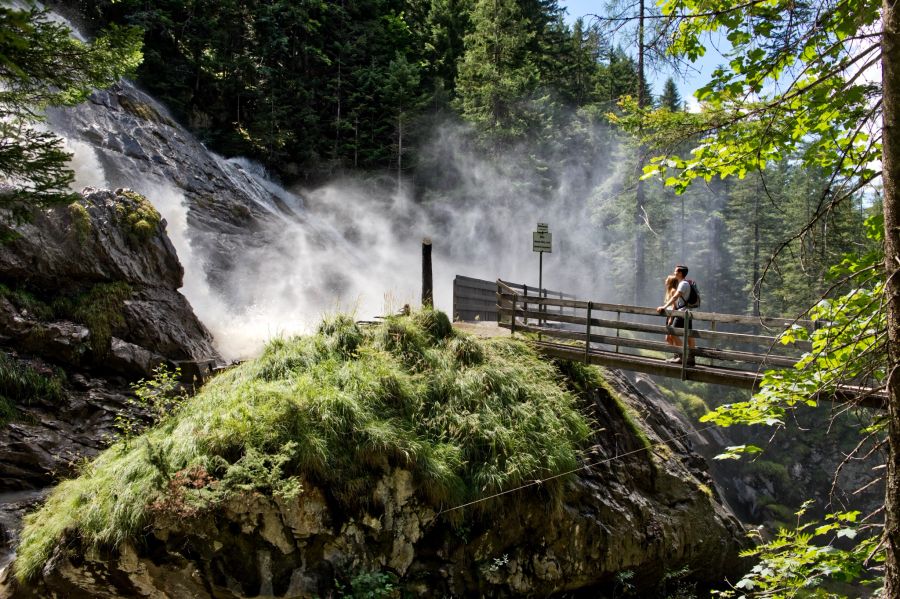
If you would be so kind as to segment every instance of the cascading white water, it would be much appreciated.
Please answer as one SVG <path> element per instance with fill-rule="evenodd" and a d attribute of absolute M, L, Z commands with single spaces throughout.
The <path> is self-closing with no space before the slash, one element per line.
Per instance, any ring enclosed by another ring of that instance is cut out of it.
<path fill-rule="evenodd" d="M 538 221 L 550 223 L 555 235 L 554 254 L 544 255 L 545 285 L 573 291 L 591 287 L 601 270 L 590 263 L 591 233 L 584 198 L 537 198 L 522 195 L 521 170 L 507 172 L 457 150 L 454 167 L 464 174 L 454 200 L 420 205 L 393 185 L 346 179 L 299 194 L 283 188 L 255 164 L 244 159 L 223 159 L 209 152 L 187 132 L 175 125 L 163 106 L 125 82 L 114 91 L 97 93 L 91 101 L 73 109 L 51 111 L 50 121 L 55 130 L 68 139 L 78 184 L 132 188 L 150 198 L 167 221 L 169 233 L 186 270 L 183 292 L 203 322 L 211 329 L 223 354 L 231 359 L 254 354 L 266 338 L 310 330 L 327 312 L 352 311 L 361 319 L 383 314 L 406 303 L 417 305 L 420 293 L 422 237 L 434 239 L 435 306 L 448 312 L 452 311 L 452 279 L 457 274 L 492 279 L 499 277 L 537 283 L 537 255 L 531 252 L 531 232 Z M 461 146 L 457 132 L 445 131 L 435 138 L 445 154 L 452 145 Z M 235 213 L 241 216 L 237 225 L 230 219 Z"/>
<path fill-rule="evenodd" d="M 531 233 L 537 222 L 549 222 L 554 233 L 554 253 L 544 256 L 544 285 L 603 298 L 596 282 L 604 278 L 603 268 L 590 262 L 601 241 L 590 221 L 585 194 L 602 176 L 594 165 L 584 164 L 563 181 L 581 181 L 580 192 L 567 187 L 545 197 L 535 197 L 526 182 L 529 175 L 513 153 L 490 164 L 466 151 L 461 130 L 448 127 L 436 130 L 432 146 L 419 152 L 438 152 L 447 169 L 458 173 L 459 186 L 448 198 L 419 204 L 390 181 L 343 179 L 313 190 L 286 190 L 250 160 L 218 158 L 178 124 L 167 109 L 126 81 L 74 108 L 48 110 L 48 122 L 72 150 L 77 186 L 129 187 L 148 197 L 162 214 L 185 270 L 183 291 L 202 321 L 210 328 L 223 355 L 232 359 L 257 353 L 266 338 L 309 330 L 328 312 L 351 311 L 363 319 L 418 302 L 421 291 L 421 239 L 433 239 L 435 302 L 437 308 L 452 312 L 452 280 L 456 274 L 492 279 L 499 277 L 536 284 L 538 255 L 531 253 Z"/>

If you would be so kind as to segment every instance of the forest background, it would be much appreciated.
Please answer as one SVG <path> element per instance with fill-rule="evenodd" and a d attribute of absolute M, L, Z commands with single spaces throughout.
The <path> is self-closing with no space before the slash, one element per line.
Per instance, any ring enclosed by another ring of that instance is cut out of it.
<path fill-rule="evenodd" d="M 473 199 L 459 196 L 461 174 L 434 151 L 435 136 L 452 126 L 470 154 L 526 174 L 518 191 L 523 197 L 558 198 L 561 188 L 588 204 L 594 219 L 587 225 L 605 233 L 593 253 L 606 278 L 592 283 L 614 297 L 648 305 L 658 304 L 662 280 L 676 262 L 688 263 L 702 284 L 705 308 L 734 313 L 803 314 L 825 293 L 846 291 L 854 281 L 829 277 L 833 265 L 855 255 L 860 261 L 879 245 L 864 221 L 880 211 L 880 189 L 862 186 L 839 203 L 828 203 L 834 173 L 804 159 L 806 135 L 795 139 L 790 153 L 764 162 L 737 179 L 712 177 L 677 194 L 657 181 L 641 177 L 648 153 L 630 115 L 655 108 L 657 118 L 684 113 L 684 103 L 670 78 L 657 95 L 645 82 L 646 58 L 663 56 L 665 48 L 648 42 L 628 46 L 615 22 L 601 17 L 568 25 L 557 1 L 466 0 L 323 2 L 149 2 L 124 1 L 61 3 L 86 17 L 88 31 L 113 23 L 139 26 L 144 35 L 144 60 L 137 72 L 138 83 L 169 106 L 173 114 L 220 154 L 257 159 L 287 184 L 311 185 L 349 174 L 411 195 L 418 202 L 450 205 Z M 676 135 L 655 140 L 668 151 L 685 153 L 697 139 Z M 588 168 L 593 174 L 573 181 L 571 176 Z M 788 521 L 791 508 L 773 510 Z"/>
<path fill-rule="evenodd" d="M 643 185 L 641 209 L 635 212 L 637 147 L 608 117 L 624 96 L 637 97 L 639 74 L 634 48 L 623 33 L 596 17 L 567 24 L 564 9 L 554 0 L 384 0 L 287 2 L 219 1 L 161 2 L 84 0 L 65 4 L 87 17 L 87 28 L 97 30 L 110 23 L 137 25 L 144 30 L 144 59 L 137 72 L 137 82 L 164 103 L 217 153 L 256 159 L 288 184 L 312 185 L 347 173 L 393 178 L 420 201 L 456 203 L 460 176 L 433 147 L 435 133 L 448 125 L 463 126 L 466 148 L 488 162 L 514 156 L 523 173 L 521 195 L 552 198 L 561 187 L 591 204 L 595 227 L 604 229 L 604 244 L 594 249 L 608 276 L 595 284 L 613 297 L 656 306 L 664 277 L 677 262 L 687 263 L 703 286 L 704 306 L 734 313 L 798 314 L 824 290 L 824 271 L 844 252 L 865 250 L 862 222 L 876 199 L 860 194 L 786 247 L 759 290 L 753 293 L 771 253 L 807 223 L 828 181 L 828 172 L 795 168 L 790 159 L 773 165 L 765 174 L 696 186 L 680 197 L 653 181 Z M 678 112 L 686 105 L 671 77 L 656 94 L 645 82 L 645 97 L 655 106 Z M 573 182 L 571 173 L 588 167 L 595 175 Z"/>

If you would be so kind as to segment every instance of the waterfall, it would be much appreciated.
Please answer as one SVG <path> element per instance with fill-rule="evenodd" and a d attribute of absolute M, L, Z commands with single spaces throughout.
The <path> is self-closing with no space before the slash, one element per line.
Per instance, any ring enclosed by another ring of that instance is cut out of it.
<path fill-rule="evenodd" d="M 215 338 L 224 356 L 238 359 L 258 352 L 265 338 L 308 331 L 327 313 L 352 310 L 358 318 L 368 318 L 419 303 L 421 239 L 434 239 L 435 306 L 449 313 L 452 309 L 452 281 L 455 274 L 491 279 L 500 278 L 536 284 L 538 255 L 531 252 L 531 233 L 537 222 L 551 222 L 555 252 L 544 256 L 544 285 L 571 292 L 598 287 L 603 268 L 590 261 L 600 242 L 591 229 L 586 194 L 601 170 L 587 163 L 565 180 L 583 182 L 553 191 L 549 197 L 536 197 L 525 182 L 532 175 L 511 157 L 506 163 L 489 163 L 465 149 L 465 132 L 453 127 L 437 128 L 430 150 L 456 175 L 460 186 L 449 196 L 428 202 L 414 201 L 408 184 L 400 194 L 393 180 L 343 178 L 315 189 L 286 189 L 249 159 L 218 157 L 178 123 L 167 108 L 126 80 L 96 93 L 80 106 L 48 109 L 47 125 L 67 141 L 78 186 L 129 187 L 149 198 L 161 213 L 186 272 L 182 291 Z"/>

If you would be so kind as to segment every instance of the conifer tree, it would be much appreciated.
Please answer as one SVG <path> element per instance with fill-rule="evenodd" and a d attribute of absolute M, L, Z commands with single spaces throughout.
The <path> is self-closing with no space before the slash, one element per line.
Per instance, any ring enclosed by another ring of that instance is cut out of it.
<path fill-rule="evenodd" d="M 664 108 L 674 112 L 684 110 L 684 104 L 674 80 L 670 76 L 664 83 L 661 95 L 660 95 L 658 104 L 660 108 Z"/>
<path fill-rule="evenodd" d="M 527 132 L 530 119 L 525 106 L 525 101 L 534 89 L 538 79 L 538 70 L 527 50 L 535 35 L 515 0 L 478 0 L 472 14 L 472 32 L 465 37 L 465 54 L 460 65 L 457 83 L 458 107 L 463 117 L 477 127 L 482 136 L 495 148 L 520 138 Z"/>

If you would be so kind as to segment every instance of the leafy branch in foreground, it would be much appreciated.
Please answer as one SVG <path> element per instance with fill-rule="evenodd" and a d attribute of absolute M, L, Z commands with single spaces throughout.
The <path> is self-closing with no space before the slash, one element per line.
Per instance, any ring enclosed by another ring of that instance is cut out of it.
<path fill-rule="evenodd" d="M 746 402 L 722 405 L 700 419 L 723 426 L 746 424 L 782 425 L 787 411 L 800 406 L 817 406 L 822 399 L 828 399 L 849 385 L 882 391 L 887 377 L 886 318 L 882 299 L 884 294 L 883 261 L 881 251 L 871 251 L 861 256 L 846 254 L 840 263 L 831 269 L 830 277 L 855 287 L 848 292 L 835 298 L 824 298 L 809 311 L 808 315 L 818 326 L 810 335 L 804 327 L 793 326 L 780 335 L 781 343 L 788 344 L 800 339 L 809 339 L 813 349 L 803 355 L 792 370 L 769 370 L 764 373 L 759 392 Z M 883 239 L 882 219 L 881 214 L 868 218 L 865 224 L 869 239 L 880 246 Z"/>
<path fill-rule="evenodd" d="M 712 592 L 717 597 L 757 596 L 777 599 L 797 596 L 798 590 L 803 591 L 803 596 L 830 598 L 839 596 L 821 588 L 828 582 L 838 581 L 877 585 L 878 581 L 871 570 L 885 559 L 878 551 L 879 535 L 871 535 L 871 527 L 860 520 L 858 511 L 849 511 L 825 515 L 824 522 L 813 521 L 800 524 L 800 520 L 811 506 L 812 502 L 806 502 L 797 513 L 798 523 L 794 529 L 780 529 L 773 540 L 763 541 L 761 530 L 755 529 L 750 533 L 760 544 L 743 552 L 742 556 L 758 560 L 751 570 L 729 590 Z M 862 540 L 846 549 L 840 546 L 842 540 L 850 541 L 864 536 Z"/>

